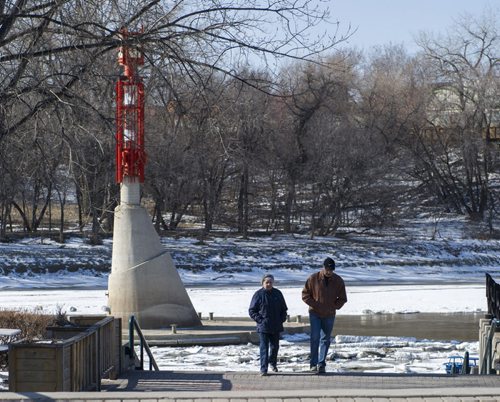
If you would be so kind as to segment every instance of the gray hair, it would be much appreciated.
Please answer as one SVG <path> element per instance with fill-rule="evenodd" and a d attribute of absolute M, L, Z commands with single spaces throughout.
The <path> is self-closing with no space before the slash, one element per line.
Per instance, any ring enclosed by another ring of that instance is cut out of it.
<path fill-rule="evenodd" d="M 270 278 L 274 283 L 274 276 L 271 274 L 265 274 L 262 278 L 261 283 L 264 283 L 265 279 L 268 278 Z"/>

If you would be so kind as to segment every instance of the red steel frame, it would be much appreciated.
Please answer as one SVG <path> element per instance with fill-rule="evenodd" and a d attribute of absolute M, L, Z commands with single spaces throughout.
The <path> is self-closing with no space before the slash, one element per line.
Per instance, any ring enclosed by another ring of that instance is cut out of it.
<path fill-rule="evenodd" d="M 144 57 L 141 51 L 135 48 L 131 48 L 125 44 L 120 49 L 118 63 L 124 67 L 124 74 L 118 81 L 116 85 L 116 183 L 122 183 L 125 176 L 133 179 L 137 177 L 141 183 L 144 182 L 144 171 L 146 160 L 146 155 L 144 147 L 144 86 L 137 72 L 137 66 L 144 64 Z M 123 40 L 135 34 L 129 33 L 123 29 L 121 33 Z"/>

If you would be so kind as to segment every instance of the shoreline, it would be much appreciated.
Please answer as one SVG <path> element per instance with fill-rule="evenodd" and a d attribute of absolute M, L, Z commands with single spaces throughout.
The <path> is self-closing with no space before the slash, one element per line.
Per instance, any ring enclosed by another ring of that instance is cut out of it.
<path fill-rule="evenodd" d="M 378 286 L 397 287 L 426 286 L 435 286 L 440 285 L 451 286 L 455 285 L 472 287 L 485 286 L 485 281 L 472 281 L 468 279 L 451 281 L 444 280 L 440 281 L 439 280 L 403 281 L 393 281 L 389 280 L 385 281 L 376 280 L 372 281 L 361 281 L 345 280 L 346 287 L 380 287 Z M 0 286 L 0 291 L 40 291 L 81 290 L 107 290 L 107 285 L 100 285 L 92 284 L 87 286 L 70 284 L 70 285 L 59 284 L 52 286 Z M 201 282 L 197 283 L 184 283 L 185 289 L 197 289 L 204 288 L 209 289 L 230 288 L 255 289 L 259 284 L 244 282 L 220 283 L 214 282 Z M 276 287 L 279 289 L 286 289 L 302 287 L 305 281 L 276 281 Z"/>

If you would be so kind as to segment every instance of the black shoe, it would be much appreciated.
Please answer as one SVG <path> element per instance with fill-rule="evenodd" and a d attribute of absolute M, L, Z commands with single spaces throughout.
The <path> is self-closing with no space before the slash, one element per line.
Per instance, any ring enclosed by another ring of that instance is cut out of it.
<path fill-rule="evenodd" d="M 260 376 L 268 376 L 268 373 L 265 371 L 261 372 L 260 371 Z"/>
<path fill-rule="evenodd" d="M 322 374 L 326 372 L 325 366 L 320 365 L 319 367 L 318 365 L 318 374 Z"/>
<path fill-rule="evenodd" d="M 316 366 L 310 366 L 310 370 L 309 371 L 313 373 L 317 373 L 318 371 L 318 367 Z"/>
<path fill-rule="evenodd" d="M 274 372 L 278 372 L 278 369 L 276 365 L 272 365 L 271 368 L 272 371 Z"/>

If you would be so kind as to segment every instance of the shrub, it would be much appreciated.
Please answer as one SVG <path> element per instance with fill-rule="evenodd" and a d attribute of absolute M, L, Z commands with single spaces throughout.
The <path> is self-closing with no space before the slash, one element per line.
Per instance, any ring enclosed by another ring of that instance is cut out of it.
<path fill-rule="evenodd" d="M 28 342 L 38 339 L 40 339 L 44 337 L 46 327 L 50 325 L 54 322 L 54 316 L 45 314 L 39 311 L 26 309 L 18 310 L 0 310 L 0 327 L 7 328 L 17 328 L 21 330 L 21 334 L 17 337 L 24 339 Z M 9 340 L 0 338 L 0 342 L 4 342 Z"/>
<path fill-rule="evenodd" d="M 0 309 L 0 327 L 7 328 L 16 328 L 21 330 L 21 333 L 13 339 L 8 339 L 11 337 L 0 337 L 0 344 L 10 342 L 17 339 L 23 339 L 28 342 L 44 338 L 46 327 L 54 323 L 55 319 L 53 315 L 42 314 L 42 312 L 36 310 L 32 311 L 26 309 L 22 310 L 4 310 Z M 0 357 L 0 368 L 4 368 L 7 367 L 7 354 L 2 354 Z"/>

